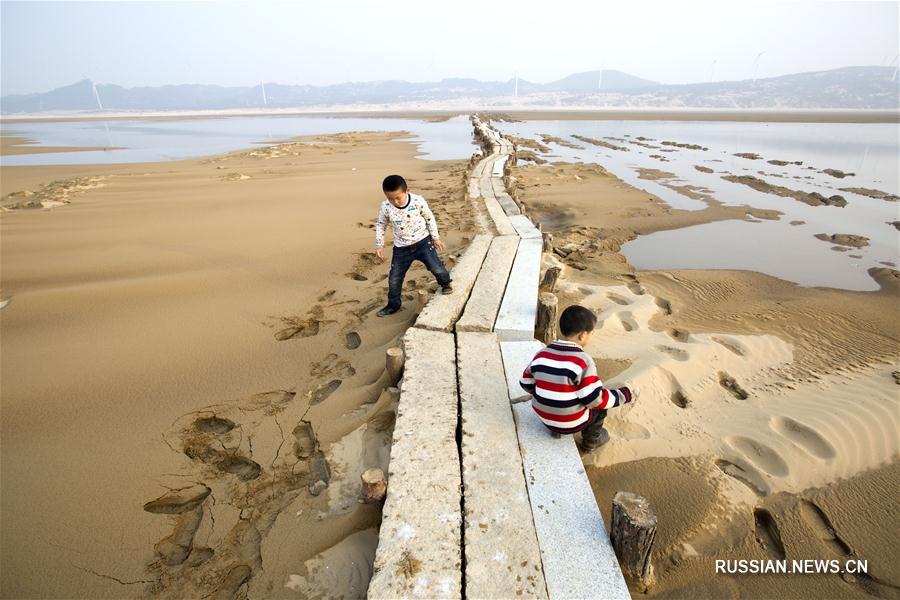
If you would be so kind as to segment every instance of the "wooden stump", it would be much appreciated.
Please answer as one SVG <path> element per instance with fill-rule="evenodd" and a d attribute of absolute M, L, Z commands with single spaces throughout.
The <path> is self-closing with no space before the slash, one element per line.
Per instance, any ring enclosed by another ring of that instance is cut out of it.
<path fill-rule="evenodd" d="M 646 499 L 632 492 L 618 492 L 613 499 L 611 529 L 612 544 L 626 578 L 642 593 L 655 584 L 655 576 L 652 565 L 652 546 L 656 535 L 657 518 Z"/>
<path fill-rule="evenodd" d="M 539 294 L 535 332 L 537 338 L 547 345 L 557 337 L 557 322 L 558 300 L 554 294 L 545 292 Z"/>
<path fill-rule="evenodd" d="M 395 347 L 386 350 L 386 367 L 389 377 L 391 386 L 396 386 L 401 377 L 405 360 L 405 356 L 401 348 Z"/>
<path fill-rule="evenodd" d="M 545 272 L 542 280 L 540 284 L 540 290 L 547 292 L 554 292 L 561 269 L 560 267 L 550 267 Z"/>
<path fill-rule="evenodd" d="M 548 253 L 553 253 L 553 237 L 551 233 L 542 232 L 543 244 L 543 252 Z"/>
<path fill-rule="evenodd" d="M 385 499 L 387 483 L 382 469 L 375 468 L 365 470 L 361 475 L 362 489 L 359 499 L 360 503 L 375 504 Z"/>

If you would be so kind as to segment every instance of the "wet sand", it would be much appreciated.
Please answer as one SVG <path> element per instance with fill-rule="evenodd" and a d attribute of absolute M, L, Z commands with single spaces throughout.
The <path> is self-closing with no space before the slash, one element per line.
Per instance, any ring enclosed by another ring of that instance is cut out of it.
<path fill-rule="evenodd" d="M 448 246 L 446 264 L 465 246 L 475 223 L 470 204 L 462 195 L 465 161 L 418 161 L 413 143 L 391 140 L 397 133 L 359 133 L 307 138 L 297 143 L 192 160 L 148 164 L 2 167 L 2 197 L 18 201 L 26 191 L 53 208 L 16 209 L 0 213 L 2 233 L 2 485 L 2 597 L 203 597 L 211 594 L 290 597 L 325 584 L 315 556 L 330 549 L 355 570 L 355 582 L 366 581 L 380 510 L 356 502 L 359 472 L 385 463 L 393 424 L 392 396 L 385 394 L 384 354 L 415 316 L 414 289 L 430 289 L 434 279 L 418 265 L 411 270 L 404 311 L 384 320 L 373 314 L 384 302 L 388 266 L 374 259 L 372 224 L 382 197 L 379 183 L 386 173 L 401 172 L 431 203 Z M 338 593 L 355 589 L 349 577 L 332 584 Z"/>
<path fill-rule="evenodd" d="M 626 184 L 595 164 L 521 165 L 512 171 L 513 182 L 529 216 L 554 236 L 555 255 L 545 255 L 544 265 L 563 268 L 557 293 L 561 309 L 578 302 L 598 313 L 599 329 L 588 348 L 608 384 L 637 383 L 643 391 L 637 403 L 610 411 L 607 424 L 612 439 L 606 446 L 583 457 L 606 523 L 615 491 L 633 491 L 648 496 L 660 520 L 654 562 L 659 581 L 649 595 L 662 597 L 759 598 L 897 597 L 900 583 L 893 560 L 898 551 L 898 429 L 900 425 L 900 272 L 880 267 L 868 271 L 880 287 L 872 292 L 804 287 L 756 272 L 725 270 L 636 271 L 619 251 L 622 244 L 638 235 L 723 219 L 778 218 L 778 212 L 722 205 L 709 197 L 705 210 L 674 210 L 654 196 Z M 868 559 L 869 576 L 846 577 L 834 574 L 781 576 L 716 575 L 714 559 L 786 559 Z"/>

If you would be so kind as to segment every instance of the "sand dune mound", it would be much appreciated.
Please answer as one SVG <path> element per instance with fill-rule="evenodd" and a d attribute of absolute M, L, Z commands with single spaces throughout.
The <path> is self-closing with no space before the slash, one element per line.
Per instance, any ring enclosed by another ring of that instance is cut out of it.
<path fill-rule="evenodd" d="M 732 490 L 732 501 L 752 503 L 759 497 L 782 491 L 795 492 L 888 463 L 898 453 L 899 400 L 891 373 L 897 367 L 881 366 L 851 379 L 837 375 L 816 381 L 798 383 L 784 381 L 777 369 L 793 360 L 793 346 L 775 336 L 695 333 L 677 329 L 654 331 L 648 322 L 659 312 L 673 310 L 669 302 L 634 286 L 597 286 L 563 283 L 559 293 L 581 296 L 580 303 L 598 312 L 598 330 L 587 350 L 597 359 L 626 359 L 631 365 L 607 383 L 637 382 L 643 391 L 639 402 L 611 412 L 607 422 L 614 439 L 601 450 L 585 458 L 596 467 L 652 457 L 709 456 L 724 474 L 741 484 Z"/>

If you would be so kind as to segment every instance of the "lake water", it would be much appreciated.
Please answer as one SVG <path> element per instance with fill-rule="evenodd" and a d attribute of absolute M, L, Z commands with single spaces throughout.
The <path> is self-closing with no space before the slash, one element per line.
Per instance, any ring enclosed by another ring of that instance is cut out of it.
<path fill-rule="evenodd" d="M 878 287 L 866 270 L 900 260 L 900 234 L 889 222 L 900 220 L 900 204 L 837 190 L 842 187 L 865 187 L 900 194 L 900 128 L 895 124 L 843 124 L 623 121 L 566 121 L 497 123 L 502 132 L 538 140 L 542 132 L 581 146 L 580 150 L 549 142 L 550 152 L 541 155 L 547 160 L 598 163 L 627 183 L 658 196 L 676 209 L 699 210 L 708 206 L 705 201 L 687 197 L 662 184 L 690 184 L 707 188 L 713 198 L 727 205 L 745 205 L 782 211 L 779 221 L 748 222 L 735 220 L 711 223 L 641 236 L 621 247 L 624 254 L 637 269 L 743 269 L 759 271 L 806 286 L 825 286 L 870 291 Z M 840 193 L 848 202 L 845 207 L 812 206 L 721 179 L 723 174 L 752 175 L 775 185 L 831 196 Z M 831 251 L 831 244 L 812 237 L 818 233 L 850 233 L 870 237 L 870 246 L 845 252 Z M 674 177 L 655 181 L 638 178 L 640 168 L 669 171 Z M 602 140 L 630 150 L 626 152 L 597 146 L 572 138 L 573 134 Z M 855 173 L 841 180 L 820 171 L 829 168 Z M 662 140 L 702 146 L 703 150 L 662 145 Z M 799 165 L 776 166 L 766 162 L 771 159 L 803 162 Z M 733 156 L 737 153 L 756 153 L 763 158 L 756 160 Z M 699 172 L 695 165 L 713 169 L 713 173 Z M 800 226 L 789 225 L 792 220 L 806 221 Z M 638 141 L 657 148 L 639 146 Z"/>
<path fill-rule="evenodd" d="M 220 154 L 254 147 L 259 144 L 273 144 L 295 136 L 327 134 L 355 131 L 406 131 L 415 136 L 413 140 L 423 154 L 420 158 L 435 160 L 467 158 L 480 149 L 473 143 L 471 122 L 464 115 L 440 122 L 433 122 L 411 119 L 259 116 L 165 121 L 131 120 L 53 122 L 47 123 L 19 123 L 4 125 L 2 134 L 24 136 L 46 146 L 119 147 L 124 149 L 92 151 L 13 155 L 0 157 L 0 164 L 5 166 L 28 165 L 152 162 L 184 159 Z"/>
<path fill-rule="evenodd" d="M 727 205 L 745 205 L 782 211 L 779 221 L 746 222 L 737 220 L 705 224 L 642 236 L 622 247 L 624 254 L 637 269 L 719 268 L 756 270 L 807 286 L 826 286 L 860 290 L 878 289 L 866 269 L 900 261 L 900 232 L 887 223 L 900 219 L 900 204 L 836 190 L 841 187 L 868 187 L 894 194 L 900 193 L 900 128 L 894 124 L 827 124 L 561 120 L 495 124 L 505 133 L 536 139 L 541 132 L 581 145 L 580 150 L 549 142 L 545 160 L 598 163 L 628 183 L 656 195 L 675 208 L 700 211 L 708 204 L 685 196 L 662 184 L 691 184 L 707 188 L 715 199 Z M 477 150 L 467 116 L 437 122 L 412 119 L 285 116 L 257 116 L 164 121 L 128 120 L 5 124 L 2 134 L 29 137 L 42 145 L 123 147 L 115 150 L 16 155 L 0 157 L 1 165 L 92 164 L 166 161 L 213 155 L 279 142 L 291 137 L 357 131 L 409 131 L 425 160 L 465 159 Z M 762 192 L 720 178 L 726 173 L 759 177 L 770 183 L 829 196 L 838 193 L 848 200 L 846 207 L 816 206 Z M 816 233 L 850 233 L 870 237 L 870 246 L 841 253 L 831 250 L 832 244 L 813 238 Z M 624 152 L 592 145 L 570 137 L 574 134 L 599 139 L 630 149 Z M 672 179 L 652 181 L 638 177 L 641 167 L 672 172 Z M 828 167 L 856 174 L 840 180 L 820 172 Z M 662 140 L 705 146 L 706 151 L 662 145 Z M 801 161 L 803 165 L 768 165 L 769 160 Z M 734 153 L 760 154 L 761 160 L 734 157 Z M 713 169 L 713 174 L 696 171 L 696 165 Z M 788 225 L 791 220 L 806 221 L 802 226 Z M 637 146 L 638 141 L 657 148 Z"/>

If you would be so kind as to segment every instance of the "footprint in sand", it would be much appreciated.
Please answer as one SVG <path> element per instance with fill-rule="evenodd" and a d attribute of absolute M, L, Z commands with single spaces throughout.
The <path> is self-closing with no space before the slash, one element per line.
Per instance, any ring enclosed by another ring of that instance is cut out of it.
<path fill-rule="evenodd" d="M 202 521 L 203 513 L 203 506 L 197 506 L 190 511 L 181 514 L 176 522 L 173 533 L 155 544 L 154 548 L 161 562 L 168 566 L 178 566 L 185 562 L 193 550 L 193 539 Z"/>
<path fill-rule="evenodd" d="M 657 297 L 654 301 L 657 306 L 659 307 L 661 312 L 665 315 L 671 315 L 672 313 L 671 303 L 667 300 L 662 298 Z"/>
<path fill-rule="evenodd" d="M 210 417 L 204 417 L 199 419 L 194 422 L 194 428 L 202 433 L 223 434 L 228 432 L 235 428 L 236 424 L 232 421 L 228 419 L 218 417 L 214 415 Z"/>
<path fill-rule="evenodd" d="M 830 460 L 836 457 L 836 450 L 823 436 L 813 429 L 789 417 L 780 416 L 770 419 L 769 425 L 772 430 L 782 435 L 813 456 L 825 460 Z"/>
<path fill-rule="evenodd" d="M 299 422 L 292 432 L 294 439 L 293 453 L 299 459 L 306 459 L 312 456 L 316 450 L 317 446 L 317 439 L 312 424 L 308 421 L 303 420 Z"/>
<path fill-rule="evenodd" d="M 275 339 L 281 341 L 297 337 L 313 337 L 319 334 L 321 323 L 322 322 L 314 318 L 301 321 L 293 319 L 285 320 L 292 324 L 288 327 L 282 329 L 275 333 Z"/>
<path fill-rule="evenodd" d="M 346 334 L 346 348 L 352 350 L 358 348 L 361 344 L 361 337 L 357 331 L 353 331 Z"/>
<path fill-rule="evenodd" d="M 768 494 L 769 488 L 762 475 L 754 468 L 749 465 L 741 466 L 724 459 L 716 459 L 715 464 L 722 472 L 738 481 L 747 487 L 758 496 L 762 497 Z"/>
<path fill-rule="evenodd" d="M 772 476 L 781 477 L 787 476 L 790 471 L 786 462 L 775 450 L 757 440 L 737 435 L 725 437 L 725 442 L 755 466 Z"/>
<path fill-rule="evenodd" d="M 626 285 L 630 291 L 636 295 L 644 295 L 645 291 L 643 287 L 638 283 L 630 283 Z"/>
<path fill-rule="evenodd" d="M 235 475 L 243 481 L 248 481 L 258 478 L 262 471 L 261 466 L 253 460 L 239 455 L 233 450 L 226 448 L 216 437 L 222 433 L 200 431 L 200 427 L 206 427 L 205 423 L 211 422 L 209 416 L 194 421 L 193 433 L 188 435 L 183 446 L 183 453 L 193 460 L 197 460 L 214 468 L 221 472 Z"/>
<path fill-rule="evenodd" d="M 817 504 L 805 499 L 800 499 L 799 510 L 802 521 L 812 530 L 815 532 L 816 536 L 826 544 L 835 555 L 842 556 L 848 556 L 852 554 L 851 548 L 839 537 L 827 516 Z"/>
<path fill-rule="evenodd" d="M 687 408 L 690 404 L 689 400 L 681 390 L 677 389 L 670 394 L 670 401 L 674 404 L 680 408 Z"/>
<path fill-rule="evenodd" d="M 145 511 L 156 514 L 180 514 L 192 510 L 201 504 L 211 494 L 211 488 L 201 484 L 197 484 L 187 487 L 170 490 L 165 494 L 156 499 L 146 503 L 143 507 Z"/>
<path fill-rule="evenodd" d="M 734 397 L 740 400 L 746 400 L 750 395 L 739 385 L 735 379 L 725 372 L 719 370 L 718 375 L 719 384 Z"/>
<path fill-rule="evenodd" d="M 677 341 L 684 343 L 688 343 L 690 340 L 690 333 L 686 330 L 675 328 L 671 328 L 667 330 L 667 334 L 672 338 Z"/>
<path fill-rule="evenodd" d="M 631 312 L 623 312 L 616 314 L 623 328 L 627 332 L 631 332 L 637 330 L 639 327 L 637 323 L 632 316 Z"/>
<path fill-rule="evenodd" d="M 664 374 L 669 384 L 671 390 L 670 395 L 670 401 L 680 408 L 687 408 L 691 402 L 685 393 L 680 383 L 674 375 L 665 368 L 659 367 L 660 371 Z"/>
<path fill-rule="evenodd" d="M 676 360 L 681 361 L 687 361 L 690 357 L 689 353 L 683 350 L 674 347 L 663 345 L 658 345 L 654 347 L 658 351 L 667 354 Z"/>
<path fill-rule="evenodd" d="M 781 560 L 785 558 L 786 554 L 779 530 L 772 514 L 767 509 L 760 507 L 756 507 L 753 512 L 755 525 L 755 535 L 758 542 L 769 555 L 776 559 Z"/>
<path fill-rule="evenodd" d="M 626 306 L 631 304 L 631 301 L 624 297 L 620 295 L 611 292 L 606 294 L 607 298 L 620 305 Z"/>
<path fill-rule="evenodd" d="M 624 439 L 627 440 L 648 439 L 652 436 L 649 430 L 640 424 L 626 421 L 625 422 L 617 423 L 614 428 L 616 433 Z"/>
<path fill-rule="evenodd" d="M 739 356 L 745 356 L 746 350 L 743 344 L 733 338 L 721 336 L 712 336 L 711 339 L 733 353 Z"/>
<path fill-rule="evenodd" d="M 835 528 L 826 514 L 817 504 L 802 497 L 798 505 L 800 518 L 828 548 L 832 555 L 840 559 L 846 560 L 859 557 L 856 553 L 838 534 Z M 883 586 L 898 589 L 893 585 L 864 572 L 852 574 L 846 573 L 841 576 L 847 582 L 859 585 L 866 594 L 876 597 L 885 597 Z"/>
<path fill-rule="evenodd" d="M 335 379 L 321 385 L 311 393 L 310 405 L 316 405 L 321 403 L 324 401 L 341 386 L 343 380 Z"/>

